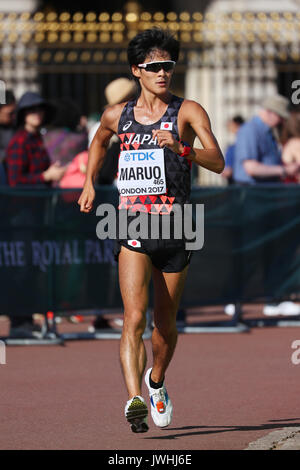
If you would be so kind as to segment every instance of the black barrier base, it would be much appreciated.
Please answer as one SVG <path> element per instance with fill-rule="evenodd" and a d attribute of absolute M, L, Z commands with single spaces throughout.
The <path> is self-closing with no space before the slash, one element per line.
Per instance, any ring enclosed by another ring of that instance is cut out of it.
<path fill-rule="evenodd" d="M 123 331 L 112 329 L 107 328 L 102 330 L 100 329 L 95 332 L 82 332 L 74 333 L 76 332 L 69 333 L 65 333 L 61 334 L 62 339 L 66 341 L 75 340 L 92 340 L 115 339 L 120 339 Z M 143 335 L 143 339 L 148 339 L 151 337 L 152 333 L 151 329 L 147 328 Z"/>
<path fill-rule="evenodd" d="M 21 338 L 17 338 L 1 337 L 0 340 L 4 342 L 7 346 L 39 346 L 60 345 L 64 345 L 64 341 L 62 337 L 52 338 L 31 339 Z"/>
<path fill-rule="evenodd" d="M 231 320 L 209 322 L 209 321 L 197 323 L 189 324 L 186 321 L 186 313 L 185 309 L 179 309 L 177 317 L 177 330 L 179 334 L 214 333 L 243 333 L 249 331 L 249 326 L 247 325 L 241 320 L 242 312 L 241 304 L 237 302 L 234 315 Z M 92 340 L 115 339 L 120 340 L 122 332 L 122 329 L 106 328 L 104 329 L 98 329 L 94 332 L 78 332 L 62 333 L 61 336 L 65 341 L 80 340 Z M 151 339 L 153 327 L 151 311 L 149 309 L 146 314 L 147 320 L 147 325 L 142 339 Z M 111 313 L 109 310 L 103 310 L 100 314 Z M 95 314 L 98 312 L 88 312 L 89 314 L 93 313 Z"/>
<path fill-rule="evenodd" d="M 187 326 L 176 327 L 179 333 L 239 333 L 248 332 L 251 328 L 243 323 L 233 323 L 229 321 L 225 321 L 223 322 L 206 322 L 194 324 Z"/>
<path fill-rule="evenodd" d="M 8 346 L 32 346 L 55 345 L 64 345 L 64 341 L 61 335 L 53 332 L 50 332 L 44 329 L 40 338 L 15 338 L 7 336 L 5 337 L 0 337 L 0 340 L 4 342 Z"/>
<path fill-rule="evenodd" d="M 273 326 L 280 327 L 300 327 L 300 319 L 298 316 L 298 320 L 293 316 L 287 316 L 283 318 L 282 317 L 278 318 L 279 317 L 259 318 L 255 318 L 243 320 L 244 323 L 249 327 L 275 327 Z"/>
<path fill-rule="evenodd" d="M 177 330 L 179 334 L 198 333 L 240 333 L 249 331 L 249 327 L 241 323 L 232 325 L 228 320 L 223 322 L 213 323 L 208 322 L 196 324 L 192 324 L 188 326 L 177 326 Z M 81 340 L 96 340 L 115 339 L 119 340 L 121 337 L 121 331 L 116 331 L 113 329 L 103 329 L 98 331 L 94 333 L 87 332 L 71 333 L 64 333 L 60 335 L 64 341 Z M 146 329 L 143 335 L 143 339 L 150 339 L 152 335 L 152 329 Z"/>
<path fill-rule="evenodd" d="M 249 326 L 245 324 L 242 318 L 242 306 L 240 302 L 235 303 L 235 313 L 231 320 L 208 322 L 209 321 L 199 323 L 189 324 L 186 323 L 186 313 L 183 309 L 179 310 L 177 318 L 179 321 L 177 324 L 177 329 L 179 333 L 240 333 L 249 331 Z"/>
<path fill-rule="evenodd" d="M 64 341 L 61 335 L 57 333 L 56 329 L 56 325 L 53 318 L 49 321 L 48 314 L 45 314 L 45 320 L 41 328 L 41 336 L 38 338 L 16 338 L 8 336 L 4 337 L 0 337 L 0 340 L 4 342 L 8 346 L 39 346 L 60 345 L 64 345 Z"/>
<path fill-rule="evenodd" d="M 115 339 L 119 340 L 121 337 L 122 329 L 118 328 L 105 328 L 99 329 L 93 332 L 68 332 L 60 334 L 63 340 L 67 341 L 76 340 L 96 340 Z M 152 334 L 152 324 L 151 326 L 152 319 L 150 310 L 147 310 L 146 317 L 147 322 L 144 334 L 143 335 L 143 339 L 147 339 L 151 338 Z M 99 311 L 88 311 L 84 313 L 90 315 L 92 314 L 102 316 L 108 313 L 113 313 L 108 309 L 104 310 L 101 310 L 101 314 L 99 315 Z"/>

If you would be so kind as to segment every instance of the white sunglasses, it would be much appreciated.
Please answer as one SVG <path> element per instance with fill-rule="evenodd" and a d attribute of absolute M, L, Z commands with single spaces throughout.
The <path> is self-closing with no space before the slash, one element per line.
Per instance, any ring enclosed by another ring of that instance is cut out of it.
<path fill-rule="evenodd" d="M 171 60 L 166 60 L 168 61 L 154 61 L 146 63 L 138 64 L 139 69 L 140 68 L 144 68 L 146 72 L 147 71 L 156 73 L 160 71 L 162 69 L 166 72 L 173 70 L 176 64 L 176 62 Z"/>

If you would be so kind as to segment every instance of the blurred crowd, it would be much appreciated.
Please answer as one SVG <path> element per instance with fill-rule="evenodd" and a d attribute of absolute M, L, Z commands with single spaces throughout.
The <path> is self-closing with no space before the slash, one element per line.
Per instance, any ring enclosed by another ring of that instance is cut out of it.
<path fill-rule="evenodd" d="M 17 101 L 12 90 L 6 90 L 6 103 L 0 105 L 0 184 L 12 187 L 28 187 L 33 185 L 37 187 L 80 188 L 84 185 L 88 159 L 88 150 L 100 123 L 102 110 L 91 116 L 83 116 L 76 102 L 67 97 L 51 102 L 44 99 L 40 94 L 29 91 L 25 93 Z M 227 123 L 228 139 L 230 144 L 224 153 L 226 165 L 222 175 L 227 185 L 237 184 L 241 185 L 277 183 L 300 183 L 300 109 L 290 109 L 289 102 L 284 96 L 275 95 L 266 98 L 257 113 L 247 121 L 240 115 L 233 116 Z M 119 103 L 135 97 L 137 93 L 135 82 L 124 78 L 119 78 L 110 83 L 104 91 L 107 105 Z M 119 149 L 119 139 L 115 136 L 111 139 L 104 165 L 100 171 L 96 184 L 114 184 L 117 173 Z M 12 337 L 26 337 L 37 336 L 32 315 L 11 317 L 11 329 L 10 333 Z M 105 318 L 99 317 L 94 321 L 93 329 L 107 327 Z M 228 306 L 227 313 L 234 313 L 233 306 Z"/>
<path fill-rule="evenodd" d="M 6 103 L 0 105 L 0 184 L 12 187 L 61 188 L 82 188 L 84 183 L 88 160 L 88 149 L 100 124 L 102 109 L 98 113 L 89 117 L 82 115 L 81 111 L 76 103 L 68 97 L 63 97 L 53 102 L 47 101 L 38 93 L 30 91 L 25 93 L 17 101 L 12 90 L 6 90 Z M 33 314 L 20 311 L 20 315 L 10 316 L 10 338 L 39 338 L 41 328 L 33 320 Z M 137 88 L 135 82 L 126 78 L 120 78 L 109 83 L 104 92 L 108 106 L 131 99 L 136 96 Z M 96 184 L 114 184 L 118 168 L 119 144 L 117 136 L 113 136 L 108 147 L 105 163 L 99 173 Z M 89 330 L 95 331 L 110 326 L 104 316 L 98 316 Z M 74 321 L 79 321 L 80 315 L 73 315 Z"/>
<path fill-rule="evenodd" d="M 280 95 L 266 97 L 259 110 L 255 115 L 245 122 L 244 118 L 239 115 L 233 116 L 227 123 L 227 128 L 230 144 L 225 151 L 225 168 L 222 174 L 223 178 L 230 184 L 241 184 L 239 185 L 278 183 L 300 183 L 300 108 L 295 106 L 291 109 L 288 99 Z"/>
<path fill-rule="evenodd" d="M 258 112 L 250 119 L 245 122 L 242 116 L 238 115 L 229 120 L 227 127 L 231 140 L 225 154 L 225 168 L 222 175 L 228 184 L 249 185 L 288 184 L 300 182 L 300 109 L 296 107 L 291 109 L 288 99 L 280 95 L 273 95 L 264 99 Z M 278 302 L 264 305 L 263 313 L 267 316 L 286 315 L 300 315 L 300 305 L 291 301 Z M 235 315 L 235 304 L 225 305 L 225 313 L 229 315 Z"/>

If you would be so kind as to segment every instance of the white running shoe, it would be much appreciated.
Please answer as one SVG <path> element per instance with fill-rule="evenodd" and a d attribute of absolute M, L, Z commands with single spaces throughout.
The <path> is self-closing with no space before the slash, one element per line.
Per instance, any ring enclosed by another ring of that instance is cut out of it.
<path fill-rule="evenodd" d="M 171 423 L 173 411 L 173 407 L 165 386 L 158 389 L 150 388 L 150 375 L 153 368 L 149 368 L 145 375 L 145 382 L 148 388 L 149 392 L 151 407 L 151 415 L 154 422 L 158 427 L 166 427 Z"/>
<path fill-rule="evenodd" d="M 125 408 L 125 416 L 128 422 L 130 423 L 132 432 L 137 433 L 142 433 L 148 431 L 149 428 L 147 423 L 148 409 L 144 399 L 140 396 L 134 396 L 133 398 L 127 401 Z"/>

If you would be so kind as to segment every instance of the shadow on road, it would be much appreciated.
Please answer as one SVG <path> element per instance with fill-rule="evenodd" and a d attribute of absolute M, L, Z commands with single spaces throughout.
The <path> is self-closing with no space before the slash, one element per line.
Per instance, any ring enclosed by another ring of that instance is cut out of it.
<path fill-rule="evenodd" d="M 143 439 L 150 440 L 171 440 L 179 438 L 184 437 L 199 435 L 205 435 L 223 433 L 227 432 L 246 431 L 274 430 L 286 427 L 300 427 L 300 418 L 293 418 L 291 419 L 269 420 L 268 423 L 255 426 L 186 426 L 174 428 L 170 428 L 162 429 L 164 431 L 187 431 L 196 430 L 191 432 L 184 432 L 165 435 L 158 436 L 146 437 Z"/>

